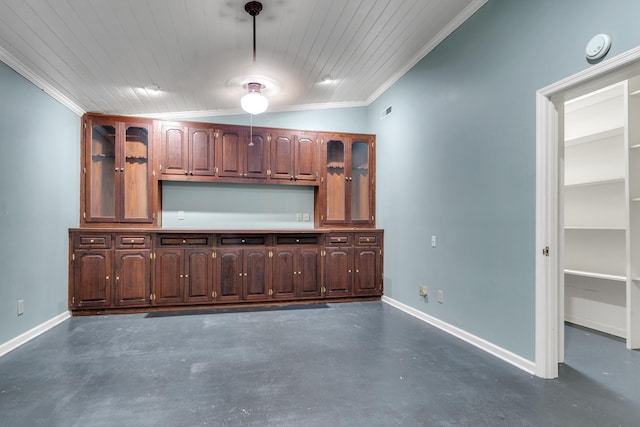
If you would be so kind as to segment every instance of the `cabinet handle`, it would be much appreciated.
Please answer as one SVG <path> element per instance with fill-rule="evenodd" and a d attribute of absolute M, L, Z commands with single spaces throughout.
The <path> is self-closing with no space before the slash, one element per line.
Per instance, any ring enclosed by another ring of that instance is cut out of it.
<path fill-rule="evenodd" d="M 181 273 L 179 277 L 182 278 L 184 277 Z"/>
<path fill-rule="evenodd" d="M 242 273 L 239 273 L 239 276 L 242 277 Z"/>
<path fill-rule="evenodd" d="M 186 240 L 183 240 L 182 243 L 185 244 L 186 244 Z"/>
<path fill-rule="evenodd" d="M 115 280 L 118 281 L 119 281 L 119 276 L 116 276 Z"/>
<path fill-rule="evenodd" d="M 122 173 L 124 171 L 124 167 L 121 167 L 120 170 Z"/>
<path fill-rule="evenodd" d="M 185 279 L 186 278 L 190 277 L 188 275 L 184 275 Z"/>
<path fill-rule="evenodd" d="M 293 274 L 296 275 L 297 273 L 298 272 L 294 271 Z"/>
<path fill-rule="evenodd" d="M 188 175 L 189 173 L 189 172 L 185 170 L 185 175 Z"/>
<path fill-rule="evenodd" d="M 352 273 L 352 269 L 351 271 L 349 268 L 348 273 Z"/>
<path fill-rule="evenodd" d="M 241 243 L 245 243 L 246 242 L 244 238 L 243 240 L 242 238 Z"/>
<path fill-rule="evenodd" d="M 114 170 L 116 171 L 114 172 L 118 172 L 119 170 L 120 169 L 116 167 Z"/>
<path fill-rule="evenodd" d="M 93 239 L 91 239 L 90 242 L 92 244 L 96 241 Z"/>
<path fill-rule="evenodd" d="M 109 276 L 106 276 L 106 280 L 109 280 Z"/>
<path fill-rule="evenodd" d="M 301 241 L 298 239 L 296 239 L 296 243 L 299 243 Z"/>
<path fill-rule="evenodd" d="M 247 275 L 247 273 L 244 273 L 245 278 Z"/>
<path fill-rule="evenodd" d="M 134 239 L 131 239 L 131 240 L 132 245 L 135 241 Z"/>
<path fill-rule="evenodd" d="M 359 273 L 359 271 L 360 270 L 356 269 L 356 273 Z"/>
<path fill-rule="evenodd" d="M 302 274 L 300 270 L 298 273 L 298 275 L 301 275 Z"/>

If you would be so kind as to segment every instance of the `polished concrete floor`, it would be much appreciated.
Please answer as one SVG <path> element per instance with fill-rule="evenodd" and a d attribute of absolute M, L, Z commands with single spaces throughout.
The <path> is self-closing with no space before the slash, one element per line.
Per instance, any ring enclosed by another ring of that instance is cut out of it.
<path fill-rule="evenodd" d="M 227 310 L 176 315 L 140 314 L 75 317 L 0 358 L 0 426 L 304 426 L 582 426 L 640 426 L 640 352 L 626 350 L 622 341 L 573 327 L 567 327 L 566 360 L 558 380 L 543 380 L 532 376 L 383 303 L 366 302 L 252 311 Z"/>

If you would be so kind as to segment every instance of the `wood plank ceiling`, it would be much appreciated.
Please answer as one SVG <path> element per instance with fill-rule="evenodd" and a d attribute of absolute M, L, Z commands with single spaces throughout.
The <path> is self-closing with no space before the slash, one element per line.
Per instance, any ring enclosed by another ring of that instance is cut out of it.
<path fill-rule="evenodd" d="M 178 112 L 192 116 L 239 113 L 239 98 L 246 93 L 246 82 L 257 79 L 266 86 L 263 92 L 270 100 L 270 112 L 323 107 L 367 105 L 486 2 L 482 0 L 262 0 L 264 10 L 256 17 L 257 61 L 252 64 L 252 19 L 244 9 L 244 0 L 0 0 L 0 59 L 76 111 L 163 116 Z M 333 81 L 322 83 L 324 76 L 333 76 Z M 148 89 L 150 85 L 159 85 L 159 90 Z"/>

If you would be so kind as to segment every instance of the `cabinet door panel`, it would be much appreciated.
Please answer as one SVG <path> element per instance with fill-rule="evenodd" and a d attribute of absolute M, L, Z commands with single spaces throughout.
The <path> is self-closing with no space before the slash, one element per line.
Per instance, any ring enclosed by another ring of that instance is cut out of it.
<path fill-rule="evenodd" d="M 266 137 L 266 133 L 254 128 L 250 135 L 247 135 L 247 143 L 244 148 L 245 152 L 245 171 L 244 176 L 248 178 L 267 178 L 268 150 L 268 145 Z"/>
<path fill-rule="evenodd" d="M 151 126 L 147 124 L 128 124 L 124 123 L 124 157 L 121 163 L 120 174 L 122 196 L 118 198 L 123 202 L 121 221 L 126 222 L 152 222 L 152 204 L 151 191 L 152 185 L 150 163 L 150 148 Z"/>
<path fill-rule="evenodd" d="M 86 174 L 84 178 L 85 182 L 85 217 L 87 222 L 116 222 L 116 176 L 117 172 L 116 165 L 116 130 L 115 123 L 103 123 L 89 120 L 85 136 L 85 156 Z"/>
<path fill-rule="evenodd" d="M 268 260 L 265 249 L 245 249 L 245 291 L 244 295 L 246 300 L 267 299 L 269 289 L 267 280 L 268 278 Z"/>
<path fill-rule="evenodd" d="M 347 220 L 347 209 L 346 211 L 348 197 L 347 190 L 347 180 L 345 159 L 346 161 L 346 150 L 345 141 L 337 139 L 333 139 L 326 142 L 326 179 L 325 183 L 326 211 L 325 223 L 345 223 Z"/>
<path fill-rule="evenodd" d="M 188 167 L 187 127 L 177 124 L 162 124 L 161 129 L 161 173 L 165 175 L 186 175 Z"/>
<path fill-rule="evenodd" d="M 186 301 L 192 303 L 203 302 L 207 302 L 211 301 L 212 286 L 213 284 L 211 250 L 193 249 L 187 249 L 184 256 L 185 268 Z"/>
<path fill-rule="evenodd" d="M 79 308 L 92 307 L 107 307 L 111 305 L 111 284 L 110 275 L 111 267 L 109 251 L 105 250 L 93 250 L 89 251 L 74 251 L 75 257 L 73 266 L 74 276 L 74 299 L 72 305 Z"/>
<path fill-rule="evenodd" d="M 156 271 L 154 283 L 154 293 L 156 297 L 154 304 L 176 304 L 184 302 L 183 293 L 183 288 L 182 253 L 182 249 L 163 249 L 157 251 L 156 266 Z"/>
<path fill-rule="evenodd" d="M 272 137 L 271 144 L 272 148 L 271 153 L 271 179 L 282 179 L 289 180 L 293 178 L 294 168 L 294 141 L 289 135 L 276 135 Z"/>
<path fill-rule="evenodd" d="M 229 301 L 238 301 L 242 299 L 242 285 L 243 281 L 242 260 L 242 252 L 238 249 L 226 249 L 220 252 L 219 261 L 219 279 L 218 284 L 219 288 L 217 292 L 217 300 L 222 302 Z"/>
<path fill-rule="evenodd" d="M 294 269 L 294 264 L 295 256 L 294 249 L 287 248 L 276 249 L 275 253 L 273 271 L 273 282 L 274 298 L 293 298 L 295 295 L 295 281 L 294 279 L 297 275 Z"/>
<path fill-rule="evenodd" d="M 204 128 L 206 129 L 189 128 L 190 146 L 190 162 L 189 171 L 191 175 L 198 176 L 211 176 L 215 175 L 215 156 L 213 130 Z"/>
<path fill-rule="evenodd" d="M 369 172 L 370 158 L 370 143 L 367 141 L 361 141 L 355 140 L 351 146 L 351 177 L 349 182 L 351 183 L 351 206 L 350 211 L 352 222 L 370 222 L 370 176 Z"/>
<path fill-rule="evenodd" d="M 150 250 L 115 250 L 115 305 L 122 306 L 144 306 L 149 304 L 150 284 Z"/>
<path fill-rule="evenodd" d="M 352 249 L 348 248 L 327 248 L 326 253 L 325 278 L 326 296 L 331 297 L 337 297 L 350 296 L 352 287 L 353 261 Z"/>
<path fill-rule="evenodd" d="M 379 294 L 380 290 L 380 284 L 378 283 L 379 271 L 381 267 L 380 262 L 379 248 L 361 248 L 355 251 L 354 289 L 354 293 L 361 295 L 365 294 L 372 295 Z"/>
<path fill-rule="evenodd" d="M 320 270 L 320 258 L 318 248 L 314 247 L 315 248 L 302 248 L 299 250 L 298 265 L 299 297 L 321 297 L 320 280 L 319 276 Z"/>
<path fill-rule="evenodd" d="M 220 137 L 218 145 L 219 153 L 217 157 L 220 166 L 219 167 L 218 175 L 221 177 L 241 177 L 243 174 L 243 148 L 241 144 L 240 130 L 223 129 L 220 133 Z"/>
<path fill-rule="evenodd" d="M 317 153 L 316 138 L 307 136 L 298 136 L 296 141 L 295 150 L 295 169 L 294 174 L 296 180 L 311 181 L 317 181 Z"/>

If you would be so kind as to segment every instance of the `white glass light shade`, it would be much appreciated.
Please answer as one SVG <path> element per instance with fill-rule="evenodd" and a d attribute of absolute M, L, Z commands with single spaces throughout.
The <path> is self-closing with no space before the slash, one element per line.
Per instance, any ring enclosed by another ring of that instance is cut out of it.
<path fill-rule="evenodd" d="M 244 111 L 254 115 L 262 113 L 267 110 L 268 104 L 268 99 L 260 93 L 261 85 L 256 83 L 251 83 L 248 85 L 249 93 L 245 95 L 241 98 L 241 105 Z"/>

